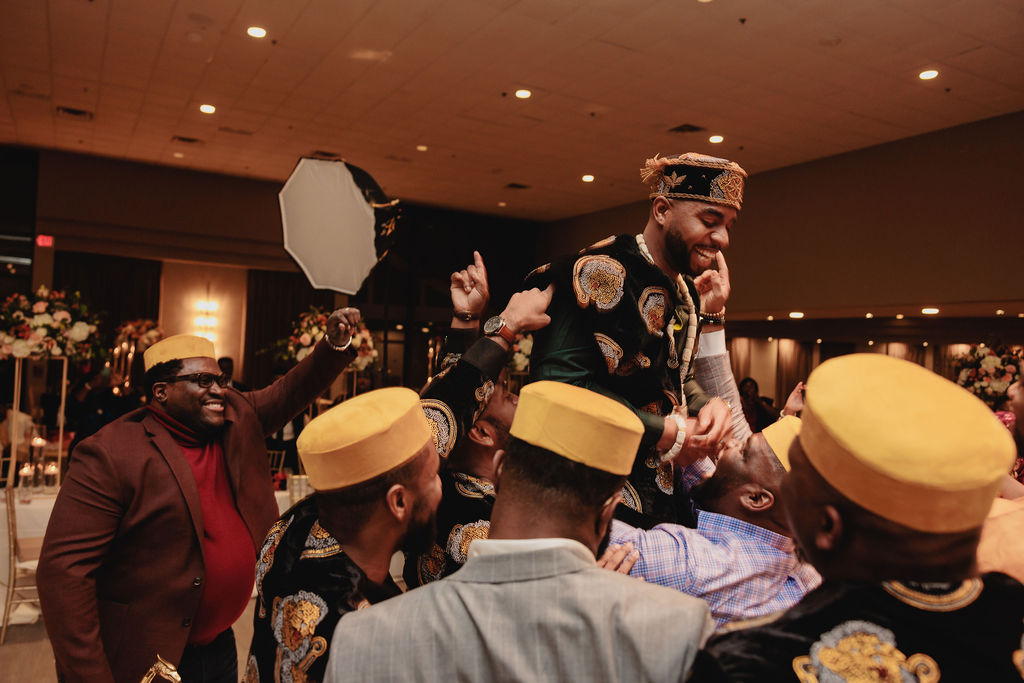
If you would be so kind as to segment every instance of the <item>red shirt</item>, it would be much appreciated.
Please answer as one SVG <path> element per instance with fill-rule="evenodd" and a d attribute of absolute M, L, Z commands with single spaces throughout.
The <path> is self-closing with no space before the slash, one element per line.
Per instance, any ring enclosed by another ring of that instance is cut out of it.
<path fill-rule="evenodd" d="M 233 624 L 243 612 L 252 594 L 256 557 L 253 541 L 236 505 L 220 441 L 203 442 L 200 436 L 165 413 L 151 406 L 151 413 L 168 431 L 180 448 L 190 466 L 198 488 L 203 521 L 202 551 L 205 573 L 202 597 L 190 631 L 188 644 L 205 645 Z"/>

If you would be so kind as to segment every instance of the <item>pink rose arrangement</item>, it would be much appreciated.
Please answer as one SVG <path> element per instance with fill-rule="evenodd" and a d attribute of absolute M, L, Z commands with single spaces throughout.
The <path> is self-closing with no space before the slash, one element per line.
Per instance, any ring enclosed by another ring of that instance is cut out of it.
<path fill-rule="evenodd" d="M 1005 397 L 1007 390 L 1020 376 L 1019 369 L 1024 357 L 1024 350 L 1020 347 L 991 347 L 983 345 L 972 345 L 967 353 L 954 359 L 955 381 L 992 407 Z"/>
<path fill-rule="evenodd" d="M 13 358 L 51 358 L 67 357 L 73 362 L 82 362 L 91 359 L 96 351 L 96 333 L 97 317 L 89 313 L 78 292 L 70 294 L 42 286 L 30 297 L 19 294 L 13 294 L 6 298 L 0 306 L 0 359 Z"/>
<path fill-rule="evenodd" d="M 319 308 L 311 307 L 309 311 L 302 314 L 293 326 L 292 334 L 287 338 L 278 341 L 276 345 L 278 358 L 290 362 L 302 361 L 312 350 L 315 345 L 326 333 L 326 327 L 329 314 Z M 362 322 L 352 338 L 352 347 L 358 353 L 351 366 L 358 371 L 365 370 L 378 356 L 378 352 L 374 347 L 372 335 Z"/>

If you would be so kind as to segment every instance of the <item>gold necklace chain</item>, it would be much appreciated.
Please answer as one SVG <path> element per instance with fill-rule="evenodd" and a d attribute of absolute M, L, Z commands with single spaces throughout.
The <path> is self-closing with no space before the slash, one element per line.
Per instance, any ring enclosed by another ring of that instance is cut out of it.
<path fill-rule="evenodd" d="M 680 358 L 676 359 L 670 356 L 669 366 L 673 366 L 671 361 L 676 360 L 680 373 L 681 405 L 685 405 L 685 393 L 681 390 L 685 384 L 694 347 L 696 341 L 698 321 L 694 303 L 682 275 L 678 274 L 676 280 L 677 293 L 685 302 L 688 308 L 688 315 L 685 344 Z M 647 246 L 643 234 L 636 234 L 636 240 L 637 244 L 644 258 L 653 265 L 657 266 Z M 670 319 L 666 327 L 670 345 L 674 354 L 675 350 L 674 329 Z"/>

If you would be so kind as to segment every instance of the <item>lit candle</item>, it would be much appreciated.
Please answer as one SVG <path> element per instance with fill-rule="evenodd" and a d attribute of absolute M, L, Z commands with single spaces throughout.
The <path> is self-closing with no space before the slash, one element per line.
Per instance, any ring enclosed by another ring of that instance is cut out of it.
<path fill-rule="evenodd" d="M 57 473 L 58 471 L 56 463 L 48 463 L 44 469 L 45 485 L 49 487 L 55 486 L 57 482 Z"/>

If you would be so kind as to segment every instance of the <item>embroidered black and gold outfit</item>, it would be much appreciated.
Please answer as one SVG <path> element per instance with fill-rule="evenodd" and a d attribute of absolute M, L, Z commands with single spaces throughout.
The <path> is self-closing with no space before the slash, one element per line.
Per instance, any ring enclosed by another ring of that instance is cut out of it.
<path fill-rule="evenodd" d="M 548 312 L 553 322 L 534 334 L 530 381 L 551 380 L 570 383 L 611 396 L 636 411 L 645 426 L 644 437 L 617 516 L 633 525 L 648 528 L 662 522 L 694 523 L 687 495 L 674 496 L 674 478 L 671 464 L 660 464 L 653 448 L 663 433 L 664 419 L 684 397 L 690 414 L 695 414 L 709 400 L 686 366 L 685 347 L 690 313 L 684 293 L 677 290 L 677 284 L 643 255 L 634 235 L 622 235 L 599 241 L 576 256 L 539 268 L 528 276 L 526 285 L 543 288 L 553 281 L 557 286 Z M 684 277 L 690 300 L 699 307 L 699 296 L 690 277 Z"/>
<path fill-rule="evenodd" d="M 257 602 L 255 607 L 253 638 L 242 679 L 243 683 L 297 683 L 323 680 L 331 638 L 339 619 L 345 614 L 399 594 L 400 590 L 389 575 L 385 584 L 380 586 L 371 583 L 342 549 L 339 543 L 319 523 L 313 497 L 301 501 L 284 514 L 269 532 L 257 558 L 256 573 Z"/>
<path fill-rule="evenodd" d="M 488 537 L 490 518 L 495 496 L 494 485 L 487 480 L 444 468 L 440 474 L 442 485 L 442 499 L 437 512 L 437 539 L 429 550 L 416 556 L 407 555 L 403 577 L 408 587 L 412 588 L 446 577 L 460 568 L 466 562 L 468 547 L 473 539 Z"/>
<path fill-rule="evenodd" d="M 464 564 L 469 542 L 475 538 L 486 538 L 489 530 L 489 521 L 495 495 L 492 483 L 484 479 L 451 470 L 446 459 L 481 415 L 492 395 L 508 355 L 500 345 L 488 338 L 479 338 L 462 354 L 454 352 L 467 341 L 466 335 L 453 331 L 448 338 L 441 370 L 421 393 L 421 404 L 435 434 L 438 451 L 443 460 L 440 476 L 442 484 L 442 498 L 437 513 L 438 534 L 432 547 L 424 553 L 406 556 L 404 578 L 409 589 L 450 575 Z"/>
<path fill-rule="evenodd" d="M 905 683 L 1022 681 L 1024 670 L 1024 585 L 1004 574 L 992 573 L 953 584 L 911 584 L 895 582 L 862 585 L 828 581 L 793 607 L 765 623 L 714 638 L 696 662 L 692 680 L 821 683 L 888 681 Z"/>
<path fill-rule="evenodd" d="M 434 435 L 439 456 L 445 460 L 483 412 L 492 395 L 507 358 L 507 353 L 498 343 L 486 338 L 477 339 L 462 355 L 452 350 L 465 344 L 466 335 L 453 332 L 449 335 L 445 348 L 446 353 L 439 372 L 431 378 L 428 384 L 421 392 L 421 403 Z"/>

